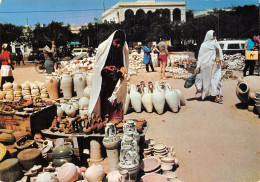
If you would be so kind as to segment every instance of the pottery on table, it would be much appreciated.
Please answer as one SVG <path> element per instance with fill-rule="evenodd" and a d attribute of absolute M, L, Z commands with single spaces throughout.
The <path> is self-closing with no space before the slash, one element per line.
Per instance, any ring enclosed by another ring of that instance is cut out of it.
<path fill-rule="evenodd" d="M 158 114 L 163 114 L 165 103 L 165 97 L 164 90 L 159 86 L 159 82 L 155 82 L 154 85 L 154 89 L 152 95 L 152 99 L 153 105 Z"/>
<path fill-rule="evenodd" d="M 98 165 L 94 164 L 93 165 L 89 167 L 85 173 L 85 176 L 88 181 L 89 182 L 102 182 L 103 179 L 105 175 L 105 173 L 104 169 L 102 165 Z"/>
<path fill-rule="evenodd" d="M 8 91 L 6 90 L 11 90 L 13 88 L 13 84 L 11 82 L 7 82 L 3 84 L 3 90 Z"/>
<path fill-rule="evenodd" d="M 78 102 L 79 105 L 79 108 L 88 108 L 89 104 L 89 98 L 84 96 L 85 97 L 81 97 L 79 100 L 79 104 Z"/>
<path fill-rule="evenodd" d="M 20 152 L 17 156 L 17 157 L 19 160 L 19 161 L 24 169 L 27 170 L 31 169 L 34 165 L 38 165 L 42 164 L 43 160 L 42 162 L 42 158 L 41 151 L 38 149 L 32 148 L 30 149 L 26 149 Z"/>
<path fill-rule="evenodd" d="M 57 178 L 56 178 L 55 174 L 49 172 L 46 172 L 39 174 L 36 180 L 36 182 L 48 182 L 46 181 L 51 182 L 57 182 Z"/>
<path fill-rule="evenodd" d="M 64 100 L 60 102 L 60 103 L 61 108 L 64 112 L 67 106 L 68 105 L 66 100 Z"/>
<path fill-rule="evenodd" d="M 70 117 L 74 117 L 77 111 L 73 105 L 72 103 L 68 103 L 68 105 L 66 107 L 65 111 L 66 115 Z"/>
<path fill-rule="evenodd" d="M 146 173 L 149 172 L 153 171 L 159 168 L 161 164 L 161 162 L 159 158 L 155 157 L 149 157 L 142 159 L 142 160 L 140 164 L 140 169 Z"/>
<path fill-rule="evenodd" d="M 56 105 L 57 107 L 57 115 L 58 117 L 62 117 L 64 113 L 64 110 L 62 109 L 60 104 Z"/>
<path fill-rule="evenodd" d="M 135 111 L 136 112 L 141 112 L 141 103 L 142 105 L 141 95 L 137 90 L 135 85 L 133 83 L 130 87 L 130 96 L 131 104 Z"/>
<path fill-rule="evenodd" d="M 121 180 L 122 176 L 119 171 L 112 171 L 108 173 L 107 177 L 107 181 L 110 182 L 119 182 Z"/>
<path fill-rule="evenodd" d="M 95 140 L 91 140 L 90 143 L 90 158 L 89 160 L 93 162 L 98 162 L 103 160 L 101 153 L 101 144 L 97 141 Z M 93 131 L 93 128 L 92 129 Z"/>
<path fill-rule="evenodd" d="M 168 156 L 166 157 L 162 157 L 161 160 L 162 162 L 167 163 L 174 163 L 175 159 L 176 158 L 172 156 Z"/>
<path fill-rule="evenodd" d="M 87 85 L 87 88 L 86 86 L 83 92 L 83 96 L 89 98 L 90 98 L 91 91 L 92 89 L 92 85 Z"/>
<path fill-rule="evenodd" d="M 6 93 L 1 90 L 0 91 L 0 100 L 3 100 L 6 94 Z"/>
<path fill-rule="evenodd" d="M 144 87 L 144 93 L 142 97 L 142 103 L 148 113 L 152 112 L 153 110 L 152 95 L 152 94 L 149 89 L 148 87 Z"/>
<path fill-rule="evenodd" d="M 0 163 L 0 180 L 6 182 L 13 182 L 19 180 L 22 176 L 22 171 L 21 167 L 17 158 L 10 158 Z"/>
<path fill-rule="evenodd" d="M 169 163 L 161 163 L 161 167 L 162 171 L 168 171 L 172 170 L 173 166 L 173 164 Z"/>
<path fill-rule="evenodd" d="M 69 162 L 73 163 L 74 161 L 72 157 L 73 155 L 73 150 L 72 146 L 66 143 L 65 144 L 55 148 L 53 151 L 53 164 L 55 167 L 59 167 L 63 165 L 65 163 Z"/>
<path fill-rule="evenodd" d="M 46 76 L 45 85 L 48 92 L 49 96 L 51 100 L 58 99 L 59 97 L 58 82 L 58 80 L 52 75 L 50 74 Z"/>
<path fill-rule="evenodd" d="M 87 86 L 92 86 L 92 78 L 93 72 L 89 71 L 88 70 L 86 78 L 86 82 Z"/>
<path fill-rule="evenodd" d="M 62 75 L 60 83 L 61 88 L 63 92 L 63 96 L 66 98 L 71 98 L 72 96 L 72 79 L 69 73 L 70 72 L 64 72 Z"/>
<path fill-rule="evenodd" d="M 166 177 L 162 175 L 154 173 L 150 173 L 152 174 L 147 174 L 141 177 L 140 181 L 143 182 L 166 182 L 168 181 Z"/>
<path fill-rule="evenodd" d="M 59 168 L 57 173 L 57 177 L 60 182 L 68 182 L 77 181 L 79 177 L 79 175 L 78 171 L 77 166 L 72 163 L 66 163 L 64 164 Z"/>

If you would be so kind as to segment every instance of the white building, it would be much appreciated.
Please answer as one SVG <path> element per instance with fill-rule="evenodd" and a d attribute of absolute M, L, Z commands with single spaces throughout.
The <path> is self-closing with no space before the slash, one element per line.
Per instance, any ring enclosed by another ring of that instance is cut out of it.
<path fill-rule="evenodd" d="M 194 13 L 194 18 L 199 18 L 204 17 L 208 15 L 213 14 L 215 10 L 213 9 L 208 9 L 206 10 L 200 11 L 196 13 Z M 220 10 L 224 11 L 232 11 L 232 9 L 228 8 L 225 8 Z"/>
<path fill-rule="evenodd" d="M 186 21 L 186 4 L 185 0 L 181 1 L 177 0 L 169 1 L 165 1 L 145 0 L 138 0 L 135 2 L 119 2 L 111 8 L 106 11 L 102 14 L 102 21 L 105 22 L 105 21 L 110 22 L 120 23 L 126 19 L 128 15 L 135 15 L 140 12 L 143 12 L 148 14 L 160 9 L 164 9 L 168 10 L 168 16 L 170 16 L 170 20 L 173 21 L 175 20 L 180 21 Z"/>

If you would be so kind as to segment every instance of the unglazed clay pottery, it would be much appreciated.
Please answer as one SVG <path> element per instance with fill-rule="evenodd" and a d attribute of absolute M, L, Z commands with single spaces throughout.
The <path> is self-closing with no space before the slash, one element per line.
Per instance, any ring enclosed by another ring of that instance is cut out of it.
<path fill-rule="evenodd" d="M 94 140 L 91 140 L 90 143 L 90 161 L 97 162 L 102 161 L 103 159 L 101 153 L 101 145 L 98 141 Z"/>
<path fill-rule="evenodd" d="M 154 85 L 154 89 L 152 95 L 152 99 L 153 105 L 158 114 L 163 114 L 165 102 L 165 97 L 164 90 L 159 86 L 159 82 L 155 82 Z"/>
<path fill-rule="evenodd" d="M 77 166 L 76 166 L 72 163 L 66 163 L 64 164 L 59 168 L 57 173 L 57 177 L 60 182 L 70 182 L 77 181 L 79 177 L 79 172 L 78 174 Z"/>
<path fill-rule="evenodd" d="M 159 158 L 155 157 L 149 157 L 142 159 L 142 160 L 140 164 L 140 169 L 145 172 L 151 172 L 159 168 L 161 164 L 161 162 Z"/>
<path fill-rule="evenodd" d="M 58 104 L 57 107 L 57 115 L 58 117 L 62 117 L 64 113 L 64 110 L 62 109 L 60 104 Z"/>
<path fill-rule="evenodd" d="M 51 100 L 58 99 L 59 97 L 58 82 L 58 81 L 53 75 L 49 74 L 47 77 L 46 75 L 45 86 L 48 92 L 49 96 Z M 43 83 L 41 86 L 43 87 Z"/>
<path fill-rule="evenodd" d="M 32 96 L 29 94 L 25 94 L 27 95 L 23 95 L 23 99 L 26 100 L 32 100 Z"/>
<path fill-rule="evenodd" d="M 3 100 L 5 96 L 5 94 L 1 89 L 0 91 L 0 100 Z"/>
<path fill-rule="evenodd" d="M 72 104 L 77 111 L 79 109 L 79 105 L 77 100 L 73 99 L 72 100 L 71 98 L 70 103 L 72 103 Z"/>
<path fill-rule="evenodd" d="M 163 174 L 168 180 L 177 178 L 179 176 L 175 173 L 177 172 L 169 171 L 164 171 Z"/>
<path fill-rule="evenodd" d="M 102 182 L 103 179 L 105 175 L 104 169 L 102 165 L 98 165 L 94 164 L 88 168 L 85 174 L 85 176 L 88 181 L 89 182 Z"/>
<path fill-rule="evenodd" d="M 72 79 L 69 73 L 70 72 L 64 72 L 62 75 L 62 77 L 60 82 L 61 88 L 63 92 L 63 96 L 66 98 L 71 98 L 72 96 Z"/>
<path fill-rule="evenodd" d="M 149 174 L 147 174 L 143 176 L 142 176 L 140 181 L 143 182 L 167 182 L 167 178 L 164 176 L 159 174 L 153 173 Z"/>
<path fill-rule="evenodd" d="M 7 91 L 8 90 L 12 89 L 13 87 L 12 83 L 11 82 L 7 82 L 3 84 L 3 90 Z"/>
<path fill-rule="evenodd" d="M 39 89 L 32 89 L 31 91 L 31 95 L 34 96 L 39 96 L 40 94 L 40 93 Z"/>
<path fill-rule="evenodd" d="M 37 178 L 36 182 L 48 182 L 46 181 L 51 182 L 57 182 L 57 179 L 54 173 L 46 172 L 39 174 Z"/>
<path fill-rule="evenodd" d="M 68 105 L 66 100 L 64 100 L 59 103 L 61 103 L 60 106 L 61 104 L 61 108 L 64 112 L 67 106 Z"/>
<path fill-rule="evenodd" d="M 125 103 L 124 110 L 124 114 L 126 114 L 129 108 L 130 100 L 130 88 L 128 84 L 127 86 L 127 91 Z"/>
<path fill-rule="evenodd" d="M 153 110 L 152 95 L 152 94 L 153 93 L 149 92 L 149 88 L 148 87 L 144 87 L 144 93 L 142 97 L 142 103 L 148 113 L 152 112 Z"/>
<path fill-rule="evenodd" d="M 9 182 L 13 182 L 19 180 L 22 176 L 22 170 L 19 163 L 18 159 L 14 158 L 9 158 L 0 163 L 0 180 L 2 181 Z"/>
<path fill-rule="evenodd" d="M 80 116 L 82 116 L 82 117 L 86 115 L 87 113 L 88 115 L 88 108 L 80 108 L 79 111 Z"/>
<path fill-rule="evenodd" d="M 180 91 L 182 90 L 176 89 L 175 90 L 178 94 L 180 100 L 181 106 L 185 106 L 186 104 L 186 100 L 182 92 Z"/>
<path fill-rule="evenodd" d="M 173 164 L 169 163 L 162 163 L 161 165 L 161 169 L 164 171 L 168 171 L 172 170 L 173 166 Z"/>
<path fill-rule="evenodd" d="M 86 86 L 86 82 L 85 77 L 82 73 L 79 72 L 75 74 L 73 80 L 74 86 L 74 90 L 75 90 L 78 97 L 82 97 L 83 96 L 83 92 Z"/>
<path fill-rule="evenodd" d="M 109 172 L 107 176 L 107 178 L 108 182 L 116 182 L 120 181 L 120 180 L 122 176 L 119 171 L 111 171 L 113 172 Z"/>
<path fill-rule="evenodd" d="M 179 97 L 177 92 L 170 88 L 172 87 L 169 85 L 171 84 L 167 83 L 165 85 L 165 98 L 168 105 L 172 111 L 173 112 L 177 112 L 179 111 L 180 101 Z"/>
<path fill-rule="evenodd" d="M 5 145 L 10 145 L 14 144 L 16 140 L 13 134 L 13 131 L 11 130 L 4 129 L 0 129 L 0 143 L 4 144 Z"/>
<path fill-rule="evenodd" d="M 89 98 L 87 97 L 81 97 L 79 100 L 79 108 L 88 108 L 89 104 Z"/>
<path fill-rule="evenodd" d="M 174 163 L 175 159 L 176 158 L 172 156 L 169 156 L 161 158 L 161 161 L 165 163 Z"/>
<path fill-rule="evenodd" d="M 74 117 L 76 113 L 77 110 L 75 108 L 72 103 L 68 103 L 68 105 L 66 107 L 65 111 L 66 115 L 70 117 Z"/>
<path fill-rule="evenodd" d="M 12 94 L 6 94 L 5 97 L 5 99 L 9 101 L 13 101 L 14 99 L 14 95 Z"/>
<path fill-rule="evenodd" d="M 33 148 L 31 149 L 26 149 L 20 152 L 17 156 L 17 157 L 19 160 L 19 161 L 25 170 L 27 170 L 31 169 L 34 165 L 38 165 L 42 164 L 42 160 L 41 151 L 38 149 Z"/>
<path fill-rule="evenodd" d="M 246 76 L 248 77 L 240 78 L 238 80 L 238 84 L 236 88 L 236 93 L 239 100 L 244 103 L 254 102 L 254 100 L 253 100 L 256 96 L 256 92 L 260 92 L 260 88 L 258 84 L 260 81 L 260 77 L 258 76 Z"/>
<path fill-rule="evenodd" d="M 83 92 L 83 96 L 89 98 L 90 98 L 91 91 L 92 89 L 92 85 L 88 85 L 84 90 Z"/>
<path fill-rule="evenodd" d="M 133 83 L 130 88 L 130 96 L 131 104 L 135 111 L 137 112 L 141 112 L 141 105 L 142 101 L 141 99 L 141 95 L 137 90 L 135 85 Z"/>
<path fill-rule="evenodd" d="M 92 86 L 92 78 L 93 72 L 89 71 L 87 73 L 86 80 L 87 86 Z"/>

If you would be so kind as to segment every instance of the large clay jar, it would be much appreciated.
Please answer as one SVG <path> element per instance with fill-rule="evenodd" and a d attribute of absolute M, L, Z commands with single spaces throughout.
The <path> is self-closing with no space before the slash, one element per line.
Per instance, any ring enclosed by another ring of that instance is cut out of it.
<path fill-rule="evenodd" d="M 105 175 L 104 169 L 102 165 L 98 165 L 94 164 L 92 166 L 88 168 L 85 174 L 85 176 L 88 181 L 89 182 L 102 182 L 103 179 Z"/>
<path fill-rule="evenodd" d="M 131 87 L 127 86 L 127 93 L 125 103 L 124 110 L 124 114 L 126 114 L 128 110 L 130 102 L 130 88 Z"/>
<path fill-rule="evenodd" d="M 19 161 L 25 170 L 29 170 L 31 168 L 35 165 L 39 165 L 42 164 L 43 160 L 42 162 L 41 151 L 38 149 L 33 148 L 31 149 L 26 149 L 20 152 L 17 157 L 19 160 Z"/>
<path fill-rule="evenodd" d="M 172 89 L 171 88 L 170 84 L 168 83 L 166 83 L 165 86 L 165 98 L 168 105 L 172 111 L 173 112 L 178 112 L 179 110 L 180 104 L 180 100 L 177 92 Z"/>
<path fill-rule="evenodd" d="M 10 145 L 14 144 L 16 140 L 13 134 L 13 131 L 11 130 L 4 129 L 0 129 L 0 143 L 3 143 L 5 145 Z"/>
<path fill-rule="evenodd" d="M 153 105 L 158 114 L 163 114 L 165 102 L 165 97 L 164 90 L 160 87 L 158 82 L 156 82 L 155 81 L 152 95 L 152 99 Z"/>
<path fill-rule="evenodd" d="M 178 95 L 180 100 L 181 106 L 185 106 L 186 104 L 186 100 L 182 92 L 180 91 L 182 90 L 176 89 L 174 90 L 176 91 Z"/>
<path fill-rule="evenodd" d="M 0 180 L 2 181 L 9 182 L 13 182 L 19 180 L 22 176 L 22 170 L 19 163 L 18 159 L 14 158 L 9 158 L 11 159 L 6 159 L 6 160 L 0 163 Z"/>
<path fill-rule="evenodd" d="M 62 117 L 64 112 L 64 110 L 62 109 L 60 104 L 58 104 L 57 107 L 57 115 L 58 117 Z"/>
<path fill-rule="evenodd" d="M 72 79 L 69 73 L 70 72 L 64 72 L 62 75 L 62 77 L 60 82 L 61 88 L 63 92 L 63 96 L 66 98 L 71 98 L 72 96 Z"/>
<path fill-rule="evenodd" d="M 238 80 L 238 84 L 236 88 L 236 94 L 239 100 L 244 103 L 252 105 L 254 104 L 254 99 L 256 96 L 256 92 L 260 92 L 260 87 L 259 85 L 260 81 L 260 77 L 258 76 L 246 76 L 248 77 L 240 78 Z"/>
<path fill-rule="evenodd" d="M 58 81 L 53 75 L 49 74 L 50 75 L 46 76 L 45 85 L 47 89 L 49 96 L 51 100 L 58 99 L 59 97 L 58 85 Z"/>
<path fill-rule="evenodd" d="M 90 98 L 91 91 L 92 89 L 92 85 L 88 85 L 84 90 L 83 92 L 83 96 L 89 98 Z"/>
<path fill-rule="evenodd" d="M 86 80 L 87 86 L 92 86 L 92 78 L 93 72 L 89 71 L 87 73 Z"/>
<path fill-rule="evenodd" d="M 57 173 L 57 177 L 60 182 L 70 182 L 77 181 L 79 177 L 79 175 L 78 171 L 77 166 L 76 166 L 72 163 L 66 163 L 64 164 L 59 168 Z"/>
<path fill-rule="evenodd" d="M 82 73 L 79 72 L 75 74 L 73 80 L 74 86 L 74 90 L 75 90 L 78 97 L 82 97 L 83 96 L 83 92 L 86 86 L 86 82 L 85 77 Z"/>
<path fill-rule="evenodd" d="M 65 114 L 66 112 L 67 116 L 72 117 L 74 117 L 76 113 L 77 110 L 75 108 L 72 103 L 68 103 L 67 107 L 66 105 Z"/>
<path fill-rule="evenodd" d="M 142 97 L 142 103 L 148 113 L 152 112 L 153 110 L 152 95 L 152 94 L 153 93 L 149 92 L 149 88 L 148 87 L 144 87 L 144 95 Z"/>
<path fill-rule="evenodd" d="M 137 90 L 135 85 L 133 84 L 132 83 L 130 90 L 130 96 L 131 104 L 135 111 L 137 112 L 141 112 L 141 95 Z"/>

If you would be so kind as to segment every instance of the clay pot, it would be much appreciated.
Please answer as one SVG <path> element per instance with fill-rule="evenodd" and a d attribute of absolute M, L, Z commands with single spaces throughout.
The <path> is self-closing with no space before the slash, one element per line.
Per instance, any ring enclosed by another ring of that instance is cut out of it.
<path fill-rule="evenodd" d="M 39 96 L 40 94 L 40 93 L 39 89 L 32 89 L 31 92 L 32 96 Z"/>
<path fill-rule="evenodd" d="M 64 112 L 67 106 L 68 105 L 66 100 L 64 100 L 59 103 L 61 103 L 60 106 L 61 104 L 61 108 Z"/>
<path fill-rule="evenodd" d="M 3 90 L 7 91 L 8 90 L 12 89 L 13 87 L 12 83 L 11 82 L 7 82 L 3 84 Z"/>
<path fill-rule="evenodd" d="M 65 111 L 66 115 L 70 117 L 74 117 L 76 113 L 77 110 L 75 108 L 72 104 L 73 103 L 68 103 L 68 105 L 66 107 Z"/>
<path fill-rule="evenodd" d="M 92 86 L 92 78 L 93 72 L 88 71 L 87 73 L 86 80 L 87 86 Z"/>
<path fill-rule="evenodd" d="M 0 180 L 8 182 L 15 181 L 19 180 L 22 176 L 22 171 L 20 166 L 19 163 L 18 159 L 14 158 L 9 158 L 11 159 L 6 159 L 6 160 L 0 163 Z"/>
<path fill-rule="evenodd" d="M 62 77 L 60 82 L 61 88 L 63 92 L 63 96 L 66 98 L 71 98 L 72 96 L 72 79 L 69 73 L 70 72 L 64 72 L 62 75 Z"/>
<path fill-rule="evenodd" d="M 103 179 L 105 175 L 104 169 L 102 165 L 98 165 L 94 164 L 92 166 L 88 168 L 85 174 L 86 179 L 90 182 L 102 182 Z"/>
<path fill-rule="evenodd" d="M 0 100 L 3 100 L 4 96 L 5 98 L 5 93 L 1 90 L 0 91 Z"/>
<path fill-rule="evenodd" d="M 94 140 L 91 140 L 90 143 L 90 161 L 94 162 L 98 162 L 103 160 L 101 153 L 101 145 L 98 141 Z"/>
<path fill-rule="evenodd" d="M 58 81 L 53 75 L 49 74 L 50 75 L 46 76 L 45 85 L 48 92 L 49 96 L 51 100 L 58 99 L 59 97 L 58 85 Z"/>
<path fill-rule="evenodd" d="M 79 111 L 80 116 L 82 116 L 82 117 L 86 114 L 88 114 L 88 108 L 80 108 Z"/>
<path fill-rule="evenodd" d="M 70 163 L 74 162 L 73 157 L 72 159 L 73 151 L 73 150 L 71 146 L 66 144 L 61 146 L 60 146 L 54 149 L 53 152 L 53 164 L 55 167 L 59 167 L 63 165 L 63 164 L 67 162 L 72 162 Z"/>
<path fill-rule="evenodd" d="M 185 106 L 186 104 L 186 100 L 182 92 L 180 91 L 182 90 L 176 89 L 175 90 L 178 94 L 180 100 L 181 106 Z"/>
<path fill-rule="evenodd" d="M 6 93 L 5 98 L 6 100 L 10 101 L 14 100 L 14 95 L 12 93 L 11 95 L 7 94 Z"/>
<path fill-rule="evenodd" d="M 80 109 L 79 108 L 79 105 L 77 100 L 72 99 L 71 101 L 70 101 L 76 110 Z"/>
<path fill-rule="evenodd" d="M 144 87 L 144 93 L 142 97 L 142 103 L 148 113 L 152 112 L 153 110 L 152 95 L 149 91 L 149 88 L 148 87 Z"/>
<path fill-rule="evenodd" d="M 140 181 L 143 182 L 166 182 L 168 181 L 166 177 L 162 175 L 154 173 L 150 173 L 152 174 L 147 174 L 143 176 L 142 176 Z"/>
<path fill-rule="evenodd" d="M 29 94 L 25 95 L 23 97 L 24 100 L 32 100 L 32 96 Z"/>
<path fill-rule="evenodd" d="M 141 99 L 141 95 L 137 90 L 135 85 L 133 84 L 132 83 L 130 90 L 130 96 L 131 104 L 135 111 L 137 112 L 141 112 L 141 101 L 142 103 Z"/>
<path fill-rule="evenodd" d="M 168 105 L 172 111 L 173 112 L 178 112 L 179 110 L 180 104 L 180 100 L 177 92 L 172 89 L 171 88 L 170 84 L 167 83 L 165 86 L 165 98 Z"/>
<path fill-rule="evenodd" d="M 35 165 L 39 165 L 43 163 L 42 162 L 41 151 L 38 149 L 33 148 L 31 149 L 26 149 L 20 152 L 17 157 L 19 160 L 19 161 L 25 170 L 29 170 L 31 168 Z"/>
<path fill-rule="evenodd" d="M 5 145 L 10 145 L 14 144 L 16 140 L 13 134 L 12 135 L 13 131 L 12 130 L 0 129 L 0 143 L 3 143 Z"/>
<path fill-rule="evenodd" d="M 91 91 L 92 89 L 92 85 L 88 85 L 84 90 L 83 92 L 83 96 L 89 98 L 90 98 Z"/>
<path fill-rule="evenodd" d="M 83 92 L 86 86 L 86 82 L 85 77 L 83 74 L 79 72 L 80 73 L 76 73 L 74 76 L 73 80 L 74 86 L 74 90 L 75 90 L 78 97 L 82 97 L 83 96 Z"/>
<path fill-rule="evenodd" d="M 155 82 L 154 85 L 154 89 L 152 95 L 152 99 L 153 105 L 158 114 L 163 114 L 165 102 L 165 97 L 164 90 L 160 87 L 158 82 Z"/>
<path fill-rule="evenodd" d="M 79 101 L 79 108 L 88 108 L 89 104 L 89 98 L 84 96 L 85 97 L 81 97 Z"/>
<path fill-rule="evenodd" d="M 107 178 L 108 182 L 116 182 L 121 181 L 119 180 L 123 177 L 122 176 L 119 172 L 120 171 L 111 171 L 113 172 L 109 172 L 107 176 Z"/>
<path fill-rule="evenodd" d="M 41 93 L 41 97 L 44 98 L 49 98 L 49 97 L 48 93 Z"/>
<path fill-rule="evenodd" d="M 49 172 L 45 172 L 40 174 L 39 174 L 37 178 L 36 182 L 48 182 L 46 181 L 51 182 L 57 182 L 57 180 L 55 174 Z"/>
<path fill-rule="evenodd" d="M 22 91 L 22 95 L 31 95 L 30 89 L 23 89 Z"/>
<path fill-rule="evenodd" d="M 77 166 L 76 166 L 72 163 L 67 163 L 63 164 L 58 170 L 57 175 L 58 180 L 62 182 L 68 182 L 77 181 L 79 177 L 79 175 L 78 171 Z"/>

